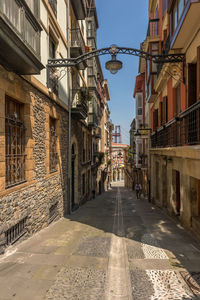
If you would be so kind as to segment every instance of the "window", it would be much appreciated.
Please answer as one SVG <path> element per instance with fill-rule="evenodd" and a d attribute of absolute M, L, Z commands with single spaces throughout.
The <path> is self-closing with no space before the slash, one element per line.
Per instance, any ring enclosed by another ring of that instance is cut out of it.
<path fill-rule="evenodd" d="M 172 31 L 174 32 L 182 15 L 184 8 L 186 4 L 187 0 L 176 0 L 173 7 L 172 14 Z"/>
<path fill-rule="evenodd" d="M 37 1 L 33 0 L 25 0 L 28 6 L 32 12 L 34 15 L 36 11 L 36 5 Z"/>
<path fill-rule="evenodd" d="M 14 27 L 16 29 L 21 33 L 22 30 L 21 25 L 21 9 L 19 5 L 16 1 L 12 0 L 5 0 L 0 2 L 2 2 L 2 10 L 3 12 L 9 20 Z"/>
<path fill-rule="evenodd" d="M 151 46 L 151 54 L 154 55 L 158 55 L 159 53 L 159 44 L 157 43 L 152 43 Z M 152 63 L 152 72 L 157 73 L 157 64 L 153 62 Z"/>
<path fill-rule="evenodd" d="M 163 114 L 162 121 L 163 119 L 163 124 L 167 122 L 168 122 L 168 98 L 167 97 L 163 97 L 163 109 L 162 107 Z"/>
<path fill-rule="evenodd" d="M 167 9 L 167 0 L 162 0 L 162 15 L 164 16 L 165 13 Z"/>
<path fill-rule="evenodd" d="M 49 39 L 49 58 L 52 59 L 56 58 L 56 43 L 50 34 Z"/>
<path fill-rule="evenodd" d="M 142 107 L 142 96 L 140 95 L 139 94 L 137 100 L 138 105 L 138 109 L 140 107 Z"/>
<path fill-rule="evenodd" d="M 197 64 L 190 63 L 189 65 L 188 63 L 188 106 L 190 106 L 196 102 L 197 96 Z"/>
<path fill-rule="evenodd" d="M 87 25 L 88 25 L 87 31 L 88 33 L 88 37 L 92 37 L 92 21 L 88 21 Z"/>
<path fill-rule="evenodd" d="M 24 108 L 23 104 L 17 102 L 9 97 L 6 97 L 6 117 L 5 121 L 6 133 L 6 186 L 7 188 L 20 183 L 25 182 L 25 128 L 23 120 L 23 108 Z"/>
<path fill-rule="evenodd" d="M 158 109 L 156 109 L 153 113 L 153 128 L 155 131 L 158 127 Z"/>
<path fill-rule="evenodd" d="M 177 11 L 177 2 L 176 2 L 174 7 L 173 10 L 173 32 L 174 32 L 177 26 L 177 23 L 178 19 L 177 21 L 178 16 Z"/>
<path fill-rule="evenodd" d="M 58 78 L 57 78 L 54 76 L 53 75 L 55 71 L 55 69 L 54 68 L 50 68 L 49 71 L 50 71 L 49 82 L 49 87 L 51 88 L 52 92 L 56 94 L 58 97 L 59 91 L 59 89 Z M 53 38 L 51 34 L 49 36 L 49 57 L 50 59 L 54 59 L 56 58 L 56 54 L 57 44 Z"/>
<path fill-rule="evenodd" d="M 57 171 L 57 144 L 56 127 L 56 120 L 50 117 L 50 138 L 49 142 L 50 148 L 49 154 L 50 152 L 50 172 L 52 173 Z"/>
<path fill-rule="evenodd" d="M 142 108 L 138 108 L 138 115 L 142 115 Z"/>
<path fill-rule="evenodd" d="M 158 35 L 158 31 L 159 27 L 158 26 L 158 22 L 155 22 L 155 26 L 154 24 L 155 27 L 154 28 L 156 37 Z M 155 19 L 158 19 L 158 7 L 157 5 L 155 12 Z"/>
<path fill-rule="evenodd" d="M 48 1 L 51 7 L 51 8 L 53 11 L 56 17 L 57 17 L 57 0 L 50 0 Z"/>
<path fill-rule="evenodd" d="M 181 89 L 180 82 L 175 90 L 176 96 L 175 94 L 176 105 L 175 110 L 176 108 L 176 115 L 178 115 L 181 111 L 181 93 L 180 95 L 181 91 Z"/>

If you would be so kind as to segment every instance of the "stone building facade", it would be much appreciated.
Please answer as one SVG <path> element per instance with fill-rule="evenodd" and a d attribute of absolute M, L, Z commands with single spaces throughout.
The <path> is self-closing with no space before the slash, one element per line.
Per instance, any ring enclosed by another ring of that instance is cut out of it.
<path fill-rule="evenodd" d="M 121 144 L 115 143 L 113 141 L 112 146 L 112 181 L 117 181 L 124 180 L 124 167 L 126 155 L 126 151 L 129 147 L 129 146 L 125 144 Z"/>
<path fill-rule="evenodd" d="M 1 175 L 0 179 L 1 185 L 0 197 L 1 209 L 0 229 L 1 235 L 1 251 L 21 235 L 29 235 L 49 225 L 50 222 L 64 215 L 68 210 L 66 187 L 67 183 L 67 133 L 68 115 L 66 110 L 60 102 L 56 103 L 44 93 L 33 86 L 26 79 L 7 71 L 1 66 L 0 73 L 0 89 L 1 117 Z M 53 171 L 51 169 L 50 138 L 51 132 L 50 123 L 50 119 L 54 119 L 56 124 L 56 136 L 57 136 L 55 152 L 57 155 Z M 23 145 L 18 141 L 19 137 L 17 126 L 20 117 L 25 130 L 24 135 L 24 153 L 17 159 L 16 154 L 20 155 L 17 148 Z M 20 116 L 15 116 L 16 112 L 11 108 L 9 116 L 5 112 L 5 106 L 9 103 L 11 107 L 15 103 L 19 104 L 24 114 Z M 20 160 L 25 159 L 24 170 Z M 19 174 L 24 172 L 23 177 Z M 7 125 L 9 120 L 11 126 Z M 11 147 L 10 154 L 8 147 Z M 16 230 L 19 234 L 15 233 Z"/>
<path fill-rule="evenodd" d="M 0 46 L 3 50 L 0 54 L 0 208 L 0 252 L 4 251 L 7 246 L 32 234 L 47 226 L 55 220 L 68 214 L 86 201 L 91 199 L 92 183 L 92 174 L 93 146 L 92 137 L 94 133 L 89 123 L 88 112 L 88 107 L 91 100 L 88 90 L 88 72 L 85 64 L 78 69 L 72 69 L 63 76 L 57 76 L 57 70 L 50 70 L 50 85 L 47 89 L 47 77 L 46 66 L 48 59 L 72 57 L 85 52 L 87 48 L 87 22 L 86 18 L 89 7 L 87 1 L 64 1 L 31 0 L 23 1 L 13 0 L 12 6 L 10 1 L 1 1 L 0 6 Z M 91 11 L 97 18 L 95 7 Z M 69 116 L 69 107 L 72 111 Z"/>

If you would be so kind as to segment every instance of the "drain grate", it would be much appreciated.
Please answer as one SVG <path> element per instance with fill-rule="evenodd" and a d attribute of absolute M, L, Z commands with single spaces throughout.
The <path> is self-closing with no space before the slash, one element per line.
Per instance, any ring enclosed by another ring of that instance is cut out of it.
<path fill-rule="evenodd" d="M 180 272 L 183 278 L 195 296 L 200 296 L 200 272 L 190 272 L 192 273 L 186 272 Z"/>

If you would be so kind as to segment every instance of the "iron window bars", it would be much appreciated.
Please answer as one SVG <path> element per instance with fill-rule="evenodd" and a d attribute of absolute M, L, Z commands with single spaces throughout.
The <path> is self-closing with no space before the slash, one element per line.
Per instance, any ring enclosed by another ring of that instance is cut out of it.
<path fill-rule="evenodd" d="M 25 152 L 25 127 L 24 123 L 22 119 L 23 111 L 23 104 L 19 103 L 15 101 L 9 97 L 6 97 L 6 116 L 5 120 L 6 134 L 6 188 L 25 182 L 25 157 L 26 159 Z"/>

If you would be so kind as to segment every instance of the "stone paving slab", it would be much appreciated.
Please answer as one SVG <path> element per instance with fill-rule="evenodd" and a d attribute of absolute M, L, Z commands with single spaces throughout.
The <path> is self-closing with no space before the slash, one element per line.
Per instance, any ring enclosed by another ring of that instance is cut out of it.
<path fill-rule="evenodd" d="M 59 274 L 55 283 L 48 292 L 45 299 L 51 300 L 62 299 L 81 299 L 79 300 L 86 299 L 89 295 L 89 299 L 103 299 L 104 293 L 104 289 L 106 277 L 106 272 L 103 270 L 99 270 L 91 268 L 77 268 L 63 268 Z"/>
<path fill-rule="evenodd" d="M 83 268 L 90 267 L 100 269 L 102 269 L 106 270 L 107 268 L 108 262 L 108 258 L 96 257 L 92 257 L 86 256 L 88 257 L 82 256 L 72 255 L 67 259 L 66 266 L 69 267 L 85 267 Z"/>
<path fill-rule="evenodd" d="M 169 260 L 151 259 L 130 259 L 129 262 L 129 266 L 130 270 L 153 270 L 151 269 L 158 270 L 168 270 L 173 269 L 175 268 L 171 265 Z"/>
<path fill-rule="evenodd" d="M 107 257 L 109 256 L 110 244 L 110 238 L 107 237 L 95 236 L 94 237 L 90 237 L 84 240 L 79 243 L 78 247 L 74 253 L 76 255 L 88 256 L 101 257 Z"/>
<path fill-rule="evenodd" d="M 9 281 L 8 282 L 8 278 L 5 277 L 0 279 L 0 300 L 10 299 L 19 300 L 40 300 L 42 299 L 42 295 L 45 295 L 53 283 L 53 281 L 47 280 L 40 280 L 26 279 L 18 277 L 9 277 Z"/>
<path fill-rule="evenodd" d="M 124 287 L 128 286 L 125 277 L 127 271 L 131 282 L 131 291 L 133 300 L 188 300 L 199 299 L 186 284 L 179 272 L 200 272 L 200 246 L 184 229 L 169 218 L 162 211 L 146 201 L 136 199 L 134 193 L 125 189 L 116 183 L 112 190 L 87 203 L 66 219 L 62 219 L 20 244 L 13 245 L 5 255 L 0 257 L 0 300 L 35 300 L 63 299 L 74 300 L 108 300 L 105 293 L 108 283 L 108 266 L 113 264 L 112 268 L 113 272 L 112 277 L 115 282 L 116 290 L 110 293 L 112 300 L 132 300 L 129 296 L 117 295 L 117 291 L 125 291 Z M 122 242 L 124 254 L 119 253 L 117 243 L 110 248 L 110 239 L 113 235 L 113 231 L 117 240 Z M 117 216 L 116 205 L 118 199 L 121 192 L 120 213 Z M 118 290 L 117 285 L 122 285 Z M 128 257 L 125 263 L 124 257 Z"/>

